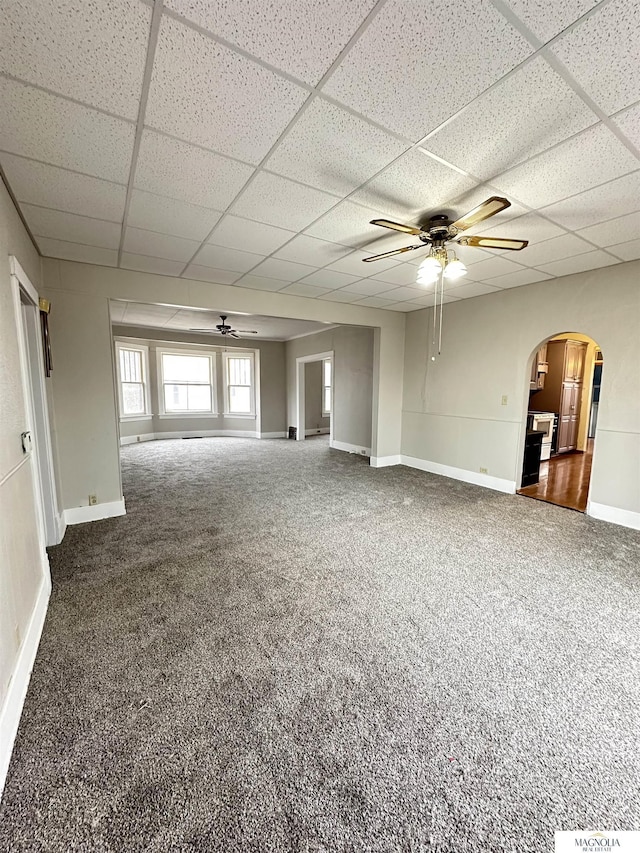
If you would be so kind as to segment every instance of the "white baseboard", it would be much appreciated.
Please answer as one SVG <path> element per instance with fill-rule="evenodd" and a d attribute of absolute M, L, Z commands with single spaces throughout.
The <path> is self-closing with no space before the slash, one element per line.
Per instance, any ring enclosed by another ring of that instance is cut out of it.
<path fill-rule="evenodd" d="M 371 449 L 368 448 L 334 440 L 330 440 L 330 448 L 350 453 L 370 457 Z"/>
<path fill-rule="evenodd" d="M 66 522 L 64 516 L 64 512 L 60 512 L 57 516 L 57 543 L 55 544 L 60 544 L 63 540 L 66 530 Z"/>
<path fill-rule="evenodd" d="M 120 445 L 122 446 L 156 440 L 163 440 L 187 438 L 208 437 L 223 437 L 268 438 L 276 438 L 285 437 L 285 432 L 264 433 L 260 434 L 254 430 L 209 429 L 204 430 L 162 431 L 152 433 L 141 434 L 138 441 L 138 436 L 128 436 L 120 438 Z"/>
<path fill-rule="evenodd" d="M 75 507 L 64 510 L 64 518 L 66 525 L 71 525 L 113 517 L 125 515 L 126 513 L 124 497 L 117 501 L 101 503 L 95 505 Z"/>
<path fill-rule="evenodd" d="M 43 577 L 28 627 L 20 648 L 18 656 L 8 687 L 4 703 L 0 711 L 0 797 L 4 787 L 17 731 L 46 615 L 51 588 L 50 576 L 47 570 Z"/>
<path fill-rule="evenodd" d="M 399 455 L 393 455 L 381 457 L 370 457 L 370 466 L 379 468 L 382 467 L 393 466 L 402 464 L 402 457 Z"/>
<path fill-rule="evenodd" d="M 601 520 L 638 530 L 640 530 L 640 513 L 589 501 L 587 508 L 587 515 Z"/>
<path fill-rule="evenodd" d="M 402 455 L 401 464 L 424 471 L 481 486 L 508 494 L 516 494 L 516 481 L 511 481 L 467 470 L 441 464 L 418 458 Z"/>
<path fill-rule="evenodd" d="M 305 436 L 310 436 L 320 434 L 329 434 L 331 429 L 327 427 L 325 428 L 321 428 L 309 429 L 305 430 Z"/>
<path fill-rule="evenodd" d="M 284 431 L 279 432 L 262 432 L 259 437 L 262 439 L 285 438 L 287 437 L 287 433 Z"/>
<path fill-rule="evenodd" d="M 120 439 L 120 445 L 122 446 L 136 443 L 140 443 L 148 441 L 154 440 L 156 436 L 154 433 L 148 433 L 144 434 L 130 436 L 122 436 Z"/>

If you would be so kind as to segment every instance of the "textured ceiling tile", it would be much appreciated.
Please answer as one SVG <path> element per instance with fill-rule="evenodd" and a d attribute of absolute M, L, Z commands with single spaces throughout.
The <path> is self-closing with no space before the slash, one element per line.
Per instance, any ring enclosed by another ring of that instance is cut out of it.
<path fill-rule="evenodd" d="M 236 271 L 244 273 L 250 270 L 261 262 L 264 256 L 252 253 L 219 246 L 210 243 L 204 245 L 194 259 L 194 263 L 203 266 L 207 266 L 215 268 Z"/>
<path fill-rule="evenodd" d="M 596 250 L 591 252 L 570 257 L 547 264 L 541 265 L 542 270 L 556 276 L 560 276 L 587 271 L 598 268 L 615 264 L 616 262 L 615 258 L 600 250 Z"/>
<path fill-rule="evenodd" d="M 353 303 L 357 301 L 362 297 L 358 294 L 341 290 L 336 290 L 326 294 L 322 298 L 329 301 L 344 303 Z"/>
<path fill-rule="evenodd" d="M 549 0 L 507 0 L 508 4 L 521 21 L 544 43 L 545 43 L 558 34 L 584 14 L 597 5 L 600 0 L 562 0 L 562 2 L 549 2 Z"/>
<path fill-rule="evenodd" d="M 417 279 L 418 271 L 416 267 L 411 265 L 399 265 L 391 269 L 374 272 L 368 277 L 381 281 L 399 285 L 404 285 L 415 284 Z M 370 267 L 375 268 L 375 262 L 372 262 Z"/>
<path fill-rule="evenodd" d="M 282 280 L 263 277 L 250 274 L 244 276 L 235 283 L 236 286 L 244 287 L 252 289 L 275 292 L 280 290 L 287 285 Z"/>
<path fill-rule="evenodd" d="M 387 308 L 394 304 L 393 301 L 377 297 L 368 297 L 358 301 L 356 304 L 368 307 L 381 308 Z"/>
<path fill-rule="evenodd" d="M 388 292 L 385 296 L 397 302 L 402 301 L 413 300 L 418 298 L 423 295 L 423 288 L 417 287 L 413 288 L 407 287 L 399 287 L 394 290 Z"/>
<path fill-rule="evenodd" d="M 270 71 L 174 20 L 165 16 L 161 25 L 146 114 L 146 124 L 181 138 L 252 163 L 258 163 L 267 153 L 308 96 L 308 92 Z"/>
<path fill-rule="evenodd" d="M 227 214 L 216 227 L 209 241 L 217 245 L 253 252 L 264 255 L 269 255 L 285 243 L 295 236 L 295 232 Z"/>
<path fill-rule="evenodd" d="M 363 279 L 347 286 L 345 290 L 367 296 L 376 296 L 395 289 L 395 285 L 370 278 Z"/>
<path fill-rule="evenodd" d="M 312 85 L 318 82 L 375 4 L 375 0 L 316 0 L 272 0 L 268 4 L 261 0 L 225 0 L 213 3 L 208 0 L 166 0 L 165 6 L 270 64 L 275 66 Z"/>
<path fill-rule="evenodd" d="M 471 282 L 451 289 L 449 294 L 457 298 L 471 298 L 496 292 L 499 288 L 493 287 L 483 283 Z"/>
<path fill-rule="evenodd" d="M 114 250 L 78 244 L 42 237 L 38 237 L 37 242 L 42 256 L 76 261 L 106 266 L 117 266 L 118 251 Z"/>
<path fill-rule="evenodd" d="M 486 279 L 485 283 L 489 285 L 501 288 L 509 288 L 521 286 L 553 278 L 549 274 L 533 269 L 525 269 L 514 273 L 510 273 L 493 278 Z"/>
<path fill-rule="evenodd" d="M 358 280 L 356 276 L 347 275 L 343 273 L 339 273 L 323 269 L 321 269 L 301 279 L 301 283 L 332 289 L 337 289 L 353 283 Z"/>
<path fill-rule="evenodd" d="M 356 248 L 362 247 L 381 235 L 380 227 L 370 225 L 370 220 L 384 215 L 379 211 L 370 209 L 348 201 L 343 201 L 317 222 L 307 229 L 308 233 L 316 237 Z"/>
<path fill-rule="evenodd" d="M 364 259 L 370 256 L 371 252 L 361 251 L 358 250 L 350 253 L 349 255 L 329 265 L 327 269 L 363 277 L 369 274 L 371 267 L 364 263 Z M 378 271 L 389 269 L 398 265 L 398 257 L 383 259 L 375 262 L 375 266 Z"/>
<path fill-rule="evenodd" d="M 606 221 L 579 231 L 578 235 L 602 248 L 640 238 L 640 211 Z M 640 197 L 637 205 L 640 209 Z"/>
<path fill-rule="evenodd" d="M 297 280 L 316 271 L 315 267 L 274 258 L 268 258 L 259 265 L 256 269 L 252 271 L 254 275 L 269 278 L 292 282 Z"/>
<path fill-rule="evenodd" d="M 191 279 L 221 284 L 233 284 L 241 275 L 241 273 L 227 270 L 219 270 L 194 264 L 190 264 L 185 271 L 182 277 L 187 279 Z"/>
<path fill-rule="evenodd" d="M 126 184 L 129 178 L 135 131 L 135 125 L 14 81 L 0 78 L 0 101 L 3 115 L 0 127 L 0 149 L 113 181 Z"/>
<path fill-rule="evenodd" d="M 81 215 L 120 222 L 123 216 L 126 192 L 126 187 L 96 178 L 77 174 L 56 167 L 38 163 L 8 154 L 1 154 L 0 160 L 10 185 L 18 201 L 55 209 L 63 210 Z"/>
<path fill-rule="evenodd" d="M 594 247 L 573 234 L 564 234 L 529 247 L 518 253 L 519 258 L 524 265 L 538 267 L 556 260 L 592 251 Z"/>
<path fill-rule="evenodd" d="M 434 0 L 389 0 L 350 51 L 324 88 L 327 93 L 383 125 L 416 141 L 475 97 L 529 55 L 533 49 L 525 40 L 487 0 L 459 0 L 455 4 L 445 5 Z"/>
<path fill-rule="evenodd" d="M 260 172 L 234 204 L 232 212 L 239 216 L 243 216 L 294 231 L 302 229 L 337 203 L 336 197 L 278 176 Z"/>
<path fill-rule="evenodd" d="M 193 256 L 198 249 L 200 243 L 179 237 L 171 236 L 127 226 L 123 247 L 124 251 L 131 253 L 179 261 L 186 262 Z"/>
<path fill-rule="evenodd" d="M 640 103 L 619 114 L 614 118 L 614 122 L 631 142 L 640 150 Z"/>
<path fill-rule="evenodd" d="M 404 155 L 380 175 L 352 196 L 353 201 L 370 207 L 385 210 L 388 217 L 404 220 L 415 218 L 423 214 L 439 212 L 439 209 L 476 186 L 476 182 L 430 157 L 418 150 L 413 150 Z"/>
<path fill-rule="evenodd" d="M 138 188 L 212 209 L 223 210 L 229 205 L 254 171 L 252 167 L 147 130 L 143 134 L 135 175 L 134 185 Z"/>
<path fill-rule="evenodd" d="M 556 42 L 551 49 L 592 99 L 610 115 L 640 99 L 640 76 L 638 72 L 638 57 L 640 53 L 640 31 L 637 0 L 615 0 L 615 2 L 605 3 L 584 22 L 576 27 Z"/>
<path fill-rule="evenodd" d="M 513 261 L 502 256 L 496 256 L 471 264 L 468 268 L 468 277 L 474 281 L 482 281 L 488 278 L 509 273 L 515 273 L 523 269 L 522 264 Z M 525 250 L 517 254 L 523 255 Z"/>
<path fill-rule="evenodd" d="M 424 143 L 423 147 L 464 170 L 485 179 L 502 172 L 597 122 L 598 118 L 583 101 L 541 57 L 531 62 L 475 101 L 457 117 Z"/>
<path fill-rule="evenodd" d="M 322 296 L 328 292 L 328 289 L 298 283 L 294 283 L 284 288 L 281 292 L 292 295 L 315 298 L 315 297 Z"/>
<path fill-rule="evenodd" d="M 309 106 L 285 137 L 265 164 L 264 168 L 344 197 L 406 150 L 407 146 L 390 135 L 346 111 L 317 97 Z"/>
<path fill-rule="evenodd" d="M 137 118 L 151 19 L 151 8 L 146 4 L 129 0 L 54 0 L 15 0 L 2 3 L 2 25 L 0 29 L 0 71 L 131 119 Z"/>
<path fill-rule="evenodd" d="M 615 255 L 625 261 L 634 260 L 640 258 L 640 237 L 633 240 L 612 246 L 610 249 Z"/>
<path fill-rule="evenodd" d="M 121 232 L 121 224 L 80 216 L 70 213 L 22 204 L 21 209 L 34 236 L 48 238 L 110 249 L 118 249 Z"/>
<path fill-rule="evenodd" d="M 185 262 L 145 256 L 123 252 L 120 264 L 121 268 L 157 274 L 172 276 L 179 276 L 184 266 Z"/>
<path fill-rule="evenodd" d="M 318 267 L 326 266 L 330 263 L 339 259 L 350 252 L 349 248 L 338 244 L 325 241 L 305 235 L 298 235 L 290 242 L 275 253 L 275 257 L 307 264 Z"/>
<path fill-rule="evenodd" d="M 127 221 L 128 225 L 165 234 L 201 241 L 207 236 L 222 214 L 214 210 L 138 190 L 133 190 Z"/>
<path fill-rule="evenodd" d="M 636 211 L 640 208 L 640 171 L 638 171 L 545 208 L 541 212 L 565 228 L 577 230 Z"/>
<path fill-rule="evenodd" d="M 410 302 L 399 302 L 395 303 L 391 303 L 387 306 L 387 310 L 389 310 L 407 313 L 413 311 L 421 310 L 422 306 L 423 305 Z"/>
<path fill-rule="evenodd" d="M 605 125 L 600 124 L 519 166 L 493 179 L 492 183 L 504 192 L 513 195 L 523 203 L 535 208 L 550 204 L 630 172 L 638 168 L 639 162 Z"/>

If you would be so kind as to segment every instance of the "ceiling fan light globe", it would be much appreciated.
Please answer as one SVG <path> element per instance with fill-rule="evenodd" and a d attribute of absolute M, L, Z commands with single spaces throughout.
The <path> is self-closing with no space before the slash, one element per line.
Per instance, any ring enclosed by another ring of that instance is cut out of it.
<path fill-rule="evenodd" d="M 421 285 L 426 286 L 435 283 L 438 279 L 438 274 L 426 271 L 424 272 L 419 272 L 417 276 L 416 282 Z"/>
<path fill-rule="evenodd" d="M 467 274 L 467 268 L 459 259 L 455 259 L 448 262 L 445 268 L 444 273 L 445 278 L 452 280 L 458 279 Z"/>
<path fill-rule="evenodd" d="M 419 275 L 424 274 L 429 276 L 433 279 L 437 278 L 441 271 L 441 262 L 435 257 L 431 255 L 425 258 L 419 266 Z"/>

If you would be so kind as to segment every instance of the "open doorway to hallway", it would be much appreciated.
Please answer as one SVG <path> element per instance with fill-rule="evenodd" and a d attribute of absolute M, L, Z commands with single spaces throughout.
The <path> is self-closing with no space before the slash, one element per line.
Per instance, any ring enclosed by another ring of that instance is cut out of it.
<path fill-rule="evenodd" d="M 600 396 L 603 360 L 602 351 L 593 339 L 581 333 L 567 332 L 546 340 L 533 355 L 529 385 L 529 403 L 527 417 L 522 479 L 519 494 L 583 512 L 587 506 Z"/>
<path fill-rule="evenodd" d="M 334 362 L 333 351 L 297 357 L 296 390 L 298 419 L 296 436 L 299 440 L 321 435 L 333 436 L 333 380 Z"/>

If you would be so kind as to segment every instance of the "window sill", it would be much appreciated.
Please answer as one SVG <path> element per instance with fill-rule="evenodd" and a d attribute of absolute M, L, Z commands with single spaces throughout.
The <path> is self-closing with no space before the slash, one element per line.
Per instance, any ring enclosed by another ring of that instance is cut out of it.
<path fill-rule="evenodd" d="M 153 415 L 149 414 L 141 414 L 137 415 L 121 415 L 119 419 L 122 422 L 147 421 L 152 420 Z"/>
<path fill-rule="evenodd" d="M 246 419 L 253 420 L 257 419 L 255 414 L 240 413 L 241 414 L 235 413 L 231 413 L 225 412 L 223 415 L 224 418 L 231 419 Z"/>
<path fill-rule="evenodd" d="M 213 412 L 178 412 L 176 413 L 161 413 L 155 417 L 162 419 L 177 419 L 194 418 L 205 419 L 218 418 L 220 417 L 219 413 Z"/>

